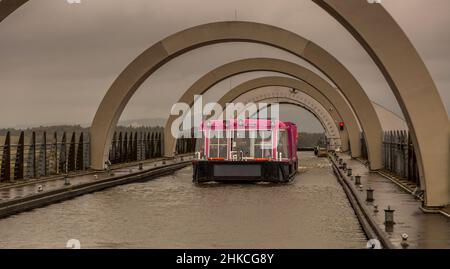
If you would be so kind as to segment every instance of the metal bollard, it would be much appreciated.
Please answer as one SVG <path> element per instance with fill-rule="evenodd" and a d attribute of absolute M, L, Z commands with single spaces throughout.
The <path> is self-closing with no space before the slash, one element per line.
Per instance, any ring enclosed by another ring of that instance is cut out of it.
<path fill-rule="evenodd" d="M 401 244 L 402 248 L 407 248 L 409 245 L 408 241 L 407 243 L 408 235 L 405 233 L 403 233 L 402 236 L 402 240 L 400 246 Z"/>
<path fill-rule="evenodd" d="M 356 175 L 355 178 L 355 185 L 361 185 L 361 176 L 360 175 Z"/>
<path fill-rule="evenodd" d="M 392 209 L 389 205 L 387 209 L 384 209 L 385 213 L 385 220 L 384 224 L 387 225 L 393 225 L 395 224 L 394 219 L 394 211 L 396 210 Z"/>
<path fill-rule="evenodd" d="M 348 167 L 350 168 L 347 168 L 347 176 L 352 176 L 352 168 Z"/>
<path fill-rule="evenodd" d="M 67 185 L 71 185 L 69 177 L 66 175 L 64 177 L 64 185 L 69 186 Z"/>
<path fill-rule="evenodd" d="M 343 161 L 342 168 L 345 172 L 347 168 L 347 163 L 345 162 L 344 163 Z"/>
<path fill-rule="evenodd" d="M 367 192 L 366 195 L 366 201 L 369 202 L 373 202 L 374 200 L 373 196 L 374 188 L 373 190 L 370 186 L 366 191 Z"/>
<path fill-rule="evenodd" d="M 374 213 L 378 213 L 379 212 L 378 207 L 378 206 L 376 203 L 374 206 Z"/>
<path fill-rule="evenodd" d="M 143 164 L 141 161 L 139 164 L 139 170 L 143 170 Z"/>
<path fill-rule="evenodd" d="M 164 159 L 162 162 L 162 165 L 165 165 L 166 163 L 166 161 Z"/>
<path fill-rule="evenodd" d="M 342 165 L 343 161 L 342 157 L 341 159 L 340 157 L 338 163 L 340 165 Z"/>

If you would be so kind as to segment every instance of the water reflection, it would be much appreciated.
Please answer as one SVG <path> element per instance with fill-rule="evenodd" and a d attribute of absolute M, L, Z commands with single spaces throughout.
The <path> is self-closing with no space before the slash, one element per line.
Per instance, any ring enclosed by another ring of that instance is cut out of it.
<path fill-rule="evenodd" d="M 336 180 L 326 159 L 318 159 L 308 153 L 301 155 L 300 172 L 294 181 L 288 184 L 207 184 L 198 186 L 192 183 L 192 170 L 188 168 L 179 171 L 173 175 L 142 183 L 124 185 L 32 211 L 23 213 L 0 221 L 0 248 L 64 248 L 67 241 L 72 238 L 80 240 L 82 248 L 334 248 L 364 248 L 367 241 L 341 187 Z"/>

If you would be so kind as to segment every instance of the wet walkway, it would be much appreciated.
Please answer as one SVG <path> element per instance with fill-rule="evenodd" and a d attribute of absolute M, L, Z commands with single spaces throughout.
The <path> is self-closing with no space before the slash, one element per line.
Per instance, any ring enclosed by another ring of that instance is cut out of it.
<path fill-rule="evenodd" d="M 374 190 L 374 202 L 366 202 L 366 204 L 371 211 L 380 228 L 383 229 L 394 246 L 400 248 L 401 236 L 404 233 L 408 235 L 409 248 L 450 248 L 450 218 L 440 214 L 426 214 L 420 209 L 421 201 L 415 198 L 389 179 L 377 173 L 369 173 L 368 168 L 358 161 L 345 154 L 338 154 L 342 158 L 353 171 L 353 175 L 361 174 L 361 182 L 363 186 L 363 190 L 358 193 L 362 199 L 366 199 L 366 189 L 371 186 Z M 394 217 L 395 224 L 392 231 L 386 228 L 384 224 L 384 210 L 389 206 L 395 210 Z M 378 205 L 378 213 L 374 213 L 374 205 Z M 351 181 L 347 176 L 346 181 Z"/>
<path fill-rule="evenodd" d="M 0 203 L 37 194 L 39 186 L 42 186 L 43 192 L 51 191 L 65 187 L 63 177 L 57 177 L 42 179 L 37 179 L 6 184 L 0 184 Z M 69 175 L 70 184 L 73 186 L 96 181 L 111 177 L 107 172 L 101 171 L 96 172 L 92 171 L 79 174 L 73 174 Z M 134 173 L 139 171 L 139 163 L 129 164 L 117 165 L 111 169 L 115 176 L 119 176 Z M 143 161 L 143 170 L 151 169 L 156 167 L 160 167 L 165 164 L 166 165 L 175 163 L 178 159 L 171 159 L 167 160 L 162 158 L 151 160 Z M 187 160 L 187 156 L 183 158 Z"/>

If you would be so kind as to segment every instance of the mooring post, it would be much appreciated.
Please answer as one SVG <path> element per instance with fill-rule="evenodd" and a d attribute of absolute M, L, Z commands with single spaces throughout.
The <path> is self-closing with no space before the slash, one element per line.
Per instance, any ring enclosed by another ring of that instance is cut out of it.
<path fill-rule="evenodd" d="M 64 177 L 64 185 L 69 186 L 67 185 L 71 185 L 70 180 L 67 174 L 65 174 Z"/>
<path fill-rule="evenodd" d="M 347 176 L 352 176 L 352 168 L 348 167 L 350 168 L 347 168 Z"/>
<path fill-rule="evenodd" d="M 407 248 L 409 245 L 408 241 L 407 243 L 408 235 L 405 233 L 402 234 L 402 239 L 401 244 L 402 248 Z"/>
<path fill-rule="evenodd" d="M 385 220 L 384 224 L 387 225 L 393 225 L 395 224 L 394 219 L 394 211 L 396 210 L 392 209 L 388 204 L 388 208 L 383 210 L 386 212 L 385 213 Z"/>
<path fill-rule="evenodd" d="M 366 195 L 366 201 L 369 202 L 373 202 L 374 200 L 373 196 L 374 188 L 373 190 L 370 186 L 366 191 L 367 192 Z"/>

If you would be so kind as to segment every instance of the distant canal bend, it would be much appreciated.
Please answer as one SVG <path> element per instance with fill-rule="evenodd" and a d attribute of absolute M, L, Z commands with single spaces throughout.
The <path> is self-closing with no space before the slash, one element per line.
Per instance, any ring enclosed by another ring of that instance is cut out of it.
<path fill-rule="evenodd" d="M 311 153 L 303 151 L 300 155 L 300 172 L 291 184 L 218 184 L 214 183 L 198 186 L 192 183 L 192 171 L 190 167 L 179 171 L 173 175 L 142 183 L 132 184 L 116 187 L 0 220 L 0 248 L 65 248 L 68 239 L 78 239 L 81 243 L 81 248 L 365 248 L 367 240 L 347 199 L 344 192 L 333 174 L 329 161 L 324 158 L 317 158 Z"/>

